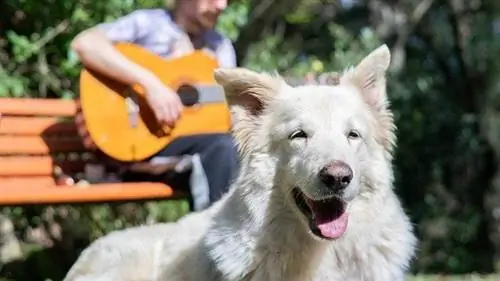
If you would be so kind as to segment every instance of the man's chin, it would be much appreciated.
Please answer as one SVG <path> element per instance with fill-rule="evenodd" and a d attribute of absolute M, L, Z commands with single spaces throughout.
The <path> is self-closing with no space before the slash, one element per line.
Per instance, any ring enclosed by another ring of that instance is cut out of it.
<path fill-rule="evenodd" d="M 199 25 L 202 30 L 210 30 L 215 28 L 217 22 L 216 20 L 208 19 L 200 19 L 199 21 Z"/>

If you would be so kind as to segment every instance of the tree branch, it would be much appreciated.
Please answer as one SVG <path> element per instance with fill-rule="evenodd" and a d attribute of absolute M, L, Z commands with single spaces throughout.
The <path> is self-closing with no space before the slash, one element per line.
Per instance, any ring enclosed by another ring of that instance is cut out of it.
<path fill-rule="evenodd" d="M 428 12 L 436 0 L 424 0 L 417 5 L 410 17 L 409 22 L 406 26 L 402 26 L 402 27 L 398 29 L 398 36 L 392 50 L 393 54 L 393 60 L 392 67 L 394 71 L 399 72 L 404 66 L 406 60 L 406 56 L 405 47 L 407 43 L 408 39 L 410 35 Z"/>
<path fill-rule="evenodd" d="M 463 81 L 459 98 L 461 101 L 462 108 L 467 112 L 474 112 L 475 107 L 475 93 L 471 85 L 470 81 L 472 77 L 470 76 L 465 59 L 465 54 L 466 36 L 464 32 L 469 29 L 464 17 L 459 15 L 465 2 L 460 2 L 463 0 L 448 0 L 447 5 L 449 8 L 449 21 L 454 37 L 452 48 L 458 63 L 459 72 L 462 77 L 461 81 Z"/>

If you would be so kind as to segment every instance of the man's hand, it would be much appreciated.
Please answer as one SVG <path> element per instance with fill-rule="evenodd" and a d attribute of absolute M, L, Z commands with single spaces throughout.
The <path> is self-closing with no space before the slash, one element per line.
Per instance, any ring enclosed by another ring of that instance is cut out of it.
<path fill-rule="evenodd" d="M 168 125 L 169 127 L 173 127 L 175 123 L 180 117 L 181 113 L 183 109 L 183 105 L 179 97 L 179 95 L 166 86 L 161 82 L 158 82 L 149 84 L 145 87 L 146 93 L 146 98 L 157 119 L 160 123 Z"/>

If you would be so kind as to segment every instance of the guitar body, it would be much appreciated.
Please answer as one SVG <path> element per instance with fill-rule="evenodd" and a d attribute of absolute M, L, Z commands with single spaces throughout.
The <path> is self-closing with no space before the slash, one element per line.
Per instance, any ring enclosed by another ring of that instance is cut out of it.
<path fill-rule="evenodd" d="M 180 118 L 173 129 L 160 125 L 146 101 L 143 89 L 137 85 L 131 87 L 102 76 L 88 69 L 82 70 L 80 77 L 80 104 L 86 129 L 94 145 L 105 154 L 110 157 L 123 162 L 141 161 L 157 153 L 176 138 L 189 135 L 212 133 L 228 133 L 231 124 L 229 111 L 224 96 L 222 88 L 217 85 L 213 77 L 213 71 L 218 65 L 215 59 L 200 51 L 176 59 L 166 60 L 134 44 L 117 44 L 116 48 L 127 58 L 151 71 L 166 85 L 178 93 L 185 106 Z"/>

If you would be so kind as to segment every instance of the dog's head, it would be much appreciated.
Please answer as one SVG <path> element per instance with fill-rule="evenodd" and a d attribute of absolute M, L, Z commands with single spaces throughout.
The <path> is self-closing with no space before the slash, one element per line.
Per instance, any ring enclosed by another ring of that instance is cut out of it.
<path fill-rule="evenodd" d="M 390 177 L 389 169 L 392 149 L 395 140 L 393 119 L 388 107 L 386 95 L 386 72 L 390 62 L 390 53 L 388 47 L 383 45 L 368 55 L 356 66 L 345 71 L 333 85 L 308 85 L 292 87 L 278 76 L 255 72 L 241 68 L 215 70 L 215 79 L 224 88 L 233 116 L 236 120 L 232 131 L 244 160 L 254 169 L 267 169 L 271 168 L 274 179 L 285 197 L 289 195 L 291 206 L 310 228 L 313 234 L 324 239 L 337 239 L 346 231 L 348 216 L 347 208 L 350 203 L 375 189 Z M 258 164 L 264 162 L 273 164 L 262 165 Z"/>

